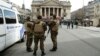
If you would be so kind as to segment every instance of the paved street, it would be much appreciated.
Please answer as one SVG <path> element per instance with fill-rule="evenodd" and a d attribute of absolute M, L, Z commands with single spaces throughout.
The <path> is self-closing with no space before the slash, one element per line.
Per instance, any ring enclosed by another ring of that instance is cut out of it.
<path fill-rule="evenodd" d="M 88 30 L 82 28 L 74 29 L 67 29 L 64 25 L 63 27 L 59 29 L 58 42 L 58 50 L 55 52 L 51 52 L 48 50 L 52 48 L 52 43 L 50 39 L 50 35 L 49 34 L 45 42 L 45 48 L 46 56 L 100 56 L 100 32 Z M 23 43 L 18 43 L 13 46 L 5 51 L 1 53 L 0 52 L 0 56 L 33 56 L 31 51 L 30 53 L 25 51 L 27 50 L 26 49 L 25 42 Z M 42 53 L 38 50 L 37 56 L 40 56 L 41 54 Z M 34 46 L 34 42 L 33 44 L 32 48 Z"/>

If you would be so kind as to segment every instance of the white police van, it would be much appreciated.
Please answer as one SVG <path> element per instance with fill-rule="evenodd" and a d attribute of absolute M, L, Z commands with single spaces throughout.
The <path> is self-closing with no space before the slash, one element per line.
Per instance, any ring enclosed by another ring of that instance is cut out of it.
<path fill-rule="evenodd" d="M 21 19 L 21 18 L 20 14 L 19 16 L 16 10 L 12 9 L 11 10 L 11 5 L 6 3 L 2 1 L 0 1 L 0 51 L 1 51 L 13 44 L 18 41 L 24 38 L 21 37 L 23 37 L 24 31 L 23 24 L 21 24 L 19 19 Z"/>

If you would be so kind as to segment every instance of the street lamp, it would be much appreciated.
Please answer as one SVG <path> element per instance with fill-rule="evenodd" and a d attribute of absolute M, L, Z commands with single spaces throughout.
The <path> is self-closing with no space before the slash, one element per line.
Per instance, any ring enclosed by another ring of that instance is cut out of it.
<path fill-rule="evenodd" d="M 84 0 L 83 1 L 83 19 L 85 16 L 85 9 L 84 4 Z"/>
<path fill-rule="evenodd" d="M 84 6 L 84 0 L 83 1 L 83 8 Z"/>
<path fill-rule="evenodd" d="M 26 14 L 25 5 L 25 0 L 23 0 L 22 8 L 23 12 L 23 18 L 26 18 Z"/>
<path fill-rule="evenodd" d="M 25 9 L 25 3 L 24 2 L 26 1 L 23 0 L 22 9 Z"/>

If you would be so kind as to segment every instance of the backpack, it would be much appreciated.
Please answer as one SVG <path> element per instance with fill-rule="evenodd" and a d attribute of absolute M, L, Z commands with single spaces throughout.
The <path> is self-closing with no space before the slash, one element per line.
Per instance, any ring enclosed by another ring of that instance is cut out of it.
<path fill-rule="evenodd" d="M 59 23 L 58 25 L 57 20 L 56 20 L 52 22 L 53 26 L 52 24 L 51 31 L 58 31 L 58 29 Z"/>
<path fill-rule="evenodd" d="M 35 23 L 34 26 L 34 32 L 37 33 L 43 33 L 44 31 L 43 26 L 43 22 L 40 21 L 39 23 Z"/>
<path fill-rule="evenodd" d="M 28 22 L 27 25 L 27 27 L 31 29 L 32 28 L 32 24 Z"/>
<path fill-rule="evenodd" d="M 33 24 L 32 22 L 25 22 L 25 26 L 24 24 L 25 28 L 25 30 L 29 32 L 32 32 L 32 28 Z"/>

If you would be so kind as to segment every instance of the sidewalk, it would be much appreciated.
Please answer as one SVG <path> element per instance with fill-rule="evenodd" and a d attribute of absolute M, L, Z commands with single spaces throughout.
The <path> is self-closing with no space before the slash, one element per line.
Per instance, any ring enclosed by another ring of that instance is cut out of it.
<path fill-rule="evenodd" d="M 92 27 L 94 26 L 87 27 L 79 26 L 79 28 L 83 28 L 88 30 L 97 31 L 95 32 L 100 32 L 100 27 Z"/>
<path fill-rule="evenodd" d="M 96 27 L 90 26 L 90 27 L 78 26 L 78 28 L 82 28 L 88 30 L 99 32 L 100 32 L 100 27 Z M 67 26 L 66 25 L 62 25 L 63 28 L 67 28 Z"/>
<path fill-rule="evenodd" d="M 52 42 L 50 37 L 50 33 L 48 36 L 45 41 L 45 49 L 46 55 L 44 56 L 100 56 L 100 49 L 99 51 L 100 47 L 100 44 L 99 46 L 100 40 L 100 38 L 98 37 L 94 38 L 89 35 L 90 34 L 85 33 L 90 31 L 84 31 L 83 29 L 79 29 L 80 27 L 77 29 L 76 28 L 73 30 L 67 29 L 67 27 L 63 25 L 62 27 L 64 28 L 59 28 L 58 39 L 57 37 L 58 45 L 58 50 L 56 52 L 52 52 L 48 51 L 52 48 Z M 0 55 L 1 56 L 33 56 L 33 52 L 27 52 L 26 49 L 26 45 L 25 44 L 27 43 L 23 42 L 25 43 L 19 43 L 13 46 Z M 38 56 L 42 55 L 41 54 L 40 48 L 39 50 L 38 48 L 37 55 Z M 32 48 L 33 50 L 34 44 L 33 42 Z M 83 35 L 85 36 L 82 36 Z"/>

